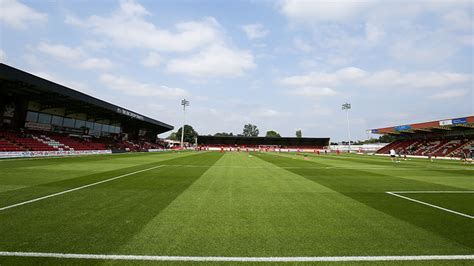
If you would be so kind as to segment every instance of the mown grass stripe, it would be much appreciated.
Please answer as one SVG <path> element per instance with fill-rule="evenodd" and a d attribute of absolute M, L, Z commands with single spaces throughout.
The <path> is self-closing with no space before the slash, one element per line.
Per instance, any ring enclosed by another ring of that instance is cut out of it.
<path fill-rule="evenodd" d="M 178 158 L 184 158 L 196 156 L 196 154 L 189 153 L 185 154 L 177 154 L 158 154 L 144 155 L 128 154 L 120 159 L 117 155 L 113 158 L 97 157 L 94 159 L 84 157 L 78 158 L 67 158 L 43 160 L 43 162 L 33 161 L 23 161 L 13 162 L 3 165 L 2 164 L 5 175 L 0 175 L 0 206 L 6 206 L 33 199 L 92 183 L 116 176 L 140 170 L 158 165 L 163 165 L 164 161 L 170 163 Z M 19 187 L 12 189 L 2 190 L 4 184 L 19 185 Z"/>
<path fill-rule="evenodd" d="M 417 203 L 425 205 L 431 207 L 448 212 L 468 218 L 473 219 L 474 219 L 474 216 L 473 216 L 455 211 L 450 209 L 445 208 L 432 204 L 422 201 L 418 200 L 408 197 L 397 194 L 400 193 L 404 193 L 402 192 L 386 192 L 386 193 L 403 199 L 411 201 Z"/>
<path fill-rule="evenodd" d="M 426 206 L 419 204 L 413 204 L 409 201 L 399 201 L 397 198 L 387 194 L 386 191 L 398 191 L 419 189 L 428 191 L 428 190 L 451 191 L 457 189 L 454 187 L 433 183 L 429 179 L 421 180 L 413 180 L 401 175 L 390 172 L 356 170 L 346 171 L 342 169 L 322 169 L 318 170 L 302 169 L 288 169 L 288 170 L 326 187 L 342 194 L 379 211 L 383 212 L 393 217 L 407 222 L 420 228 L 456 242 L 464 246 L 472 249 L 474 245 L 474 239 L 468 236 L 473 233 L 472 220 L 457 215 L 453 215 L 447 212 L 440 212 Z M 287 157 L 270 154 L 255 154 L 255 156 L 281 167 L 290 166 L 324 166 L 324 163 L 316 160 L 296 160 Z M 420 170 L 416 173 L 421 174 L 425 170 Z"/>
<path fill-rule="evenodd" d="M 96 253 L 103 254 L 120 253 L 116 250 L 132 239 L 153 219 L 201 176 L 207 168 L 180 169 L 173 167 L 163 167 L 110 182 L 57 197 L 5 211 L 0 212 L 0 250 L 15 251 L 32 251 L 37 250 L 47 252 L 76 253 Z M 163 161 L 156 161 L 152 164 L 143 164 L 138 167 L 96 175 L 94 179 L 82 180 L 73 184 L 67 183 L 68 187 L 54 186 L 60 190 L 33 197 L 34 198 L 103 180 L 109 178 L 155 166 L 162 165 Z M 209 165 L 221 158 L 221 154 L 213 153 L 194 153 L 190 156 L 166 160 L 166 164 L 182 163 L 186 164 L 201 163 Z M 0 257 L 0 264 L 4 264 L 2 260 L 8 259 Z"/>
<path fill-rule="evenodd" d="M 107 179 L 78 187 L 71 189 L 51 194 L 37 198 L 7 206 L 3 207 L 0 208 L 0 212 L 1 211 L 9 209 L 28 204 L 43 200 L 54 197 L 62 195 L 68 193 L 80 190 L 86 188 L 98 185 L 104 183 L 108 182 L 125 177 L 140 173 L 158 168 L 163 167 L 163 165 L 159 165 L 130 173 L 125 174 Z"/>

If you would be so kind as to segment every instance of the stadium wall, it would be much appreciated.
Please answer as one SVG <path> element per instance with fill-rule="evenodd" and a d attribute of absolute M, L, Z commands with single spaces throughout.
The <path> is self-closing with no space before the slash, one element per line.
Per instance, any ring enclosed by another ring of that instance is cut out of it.
<path fill-rule="evenodd" d="M 231 151 L 252 152 L 258 152 L 262 151 L 273 152 L 313 152 L 317 151 L 324 152 L 325 150 L 329 152 L 330 151 L 329 149 L 321 148 L 310 149 L 306 148 L 258 148 L 236 147 L 226 147 L 222 148 L 213 146 L 215 147 L 207 147 L 206 150 L 209 151 Z"/>
<path fill-rule="evenodd" d="M 352 152 L 364 153 L 368 153 L 375 152 L 385 146 L 389 144 L 387 143 L 381 143 L 377 144 L 371 144 L 355 145 L 351 145 L 350 148 Z M 336 150 L 343 151 L 348 151 L 349 149 L 349 145 L 332 145 L 329 147 L 331 151 L 338 151 Z"/>
<path fill-rule="evenodd" d="M 40 157 L 63 156 L 70 156 L 87 155 L 110 154 L 113 152 L 110 150 L 82 150 L 80 151 L 28 151 L 6 152 L 0 152 L 0 159 L 11 158 L 23 158 Z"/>
<path fill-rule="evenodd" d="M 437 158 L 431 157 L 431 158 L 437 160 L 437 159 L 446 160 L 458 160 L 458 161 L 462 160 L 461 158 L 457 157 L 453 157 L 439 156 L 435 157 Z M 413 155 L 406 155 L 407 158 L 411 158 L 416 159 L 414 158 L 423 159 L 428 159 L 430 158 L 429 156 Z M 388 157 L 391 155 L 387 154 L 384 154 L 374 153 L 370 155 Z M 474 162 L 474 159 L 470 158 L 466 158 L 467 161 Z"/>

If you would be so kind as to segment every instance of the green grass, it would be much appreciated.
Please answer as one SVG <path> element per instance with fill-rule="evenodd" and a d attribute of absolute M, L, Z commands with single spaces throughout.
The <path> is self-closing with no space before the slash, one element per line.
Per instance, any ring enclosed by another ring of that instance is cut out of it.
<path fill-rule="evenodd" d="M 385 191 L 443 191 L 474 190 L 474 165 L 466 165 L 453 161 L 410 160 L 395 164 L 387 158 L 355 155 L 307 155 L 306 159 L 300 155 L 271 153 L 226 153 L 210 152 L 202 153 L 187 152 L 181 153 L 104 155 L 87 157 L 0 161 L 0 208 L 14 204 L 160 165 L 161 167 L 47 199 L 0 211 L 0 251 L 144 255 L 262 257 L 427 255 L 474 254 L 474 220 L 390 195 Z M 402 194 L 411 198 L 474 216 L 474 194 Z M 38 258 L 0 257 L 0 265 L 27 264 L 142 264 L 143 262 Z M 443 261 L 436 264 L 467 265 L 473 261 Z M 404 262 L 408 265 L 428 265 L 434 262 Z M 399 263 L 376 263 L 391 266 Z M 223 263 L 208 263 L 216 266 Z"/>
<path fill-rule="evenodd" d="M 412 193 L 408 194 L 400 194 L 406 196 L 407 196 L 413 199 L 432 204 L 455 211 L 470 215 L 470 216 L 474 216 L 474 193 L 466 194 L 432 193 L 434 194 L 427 193 L 415 194 Z"/>

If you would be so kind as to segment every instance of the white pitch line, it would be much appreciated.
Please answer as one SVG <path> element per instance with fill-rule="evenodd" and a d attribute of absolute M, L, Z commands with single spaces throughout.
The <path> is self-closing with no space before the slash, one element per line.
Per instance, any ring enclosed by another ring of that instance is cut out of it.
<path fill-rule="evenodd" d="M 425 202 L 414 199 L 404 196 L 397 194 L 398 193 L 405 193 L 403 192 L 385 192 L 388 194 L 405 199 L 411 201 L 428 206 L 442 210 L 448 212 L 462 216 L 467 218 L 474 219 L 474 216 L 469 215 L 445 208 L 435 205 Z"/>
<path fill-rule="evenodd" d="M 7 206 L 3 207 L 0 208 L 0 212 L 1 211 L 16 207 L 32 203 L 46 199 L 64 194 L 72 192 L 79 190 L 97 185 L 115 180 L 124 177 L 128 176 L 147 171 L 161 167 L 165 166 L 164 165 L 161 165 L 153 167 L 129 173 L 111 178 L 93 183 L 86 185 L 67 190 L 55 193 L 41 197 L 26 201 Z"/>
<path fill-rule="evenodd" d="M 474 260 L 474 255 L 430 255 L 408 256 L 349 256 L 327 257 L 210 257 L 188 256 L 163 256 L 141 255 L 117 255 L 95 254 L 81 254 L 59 253 L 25 252 L 0 252 L 0 256 L 17 257 L 39 257 L 54 258 L 77 259 L 113 260 L 155 261 L 197 261 L 234 262 L 344 262 L 367 261 L 422 261 L 455 260 Z"/>
<path fill-rule="evenodd" d="M 429 194 L 467 194 L 474 193 L 474 191 L 391 191 L 391 193 L 410 194 L 424 194 L 422 193 Z"/>
<path fill-rule="evenodd" d="M 351 167 L 329 166 L 321 166 L 309 167 L 301 166 L 303 167 L 297 166 L 269 166 L 265 167 L 253 166 L 226 165 L 202 165 L 180 164 L 167 164 L 163 166 L 175 167 L 198 168 L 207 168 L 211 167 L 216 168 L 231 168 L 254 169 L 271 169 L 275 168 L 290 169 L 328 169 L 351 170 L 383 170 L 388 169 L 392 170 L 409 171 L 422 169 L 435 170 L 454 170 L 454 171 L 458 170 L 462 171 L 467 170 L 474 170 L 474 168 L 470 169 L 446 168 L 437 168 L 417 167 L 401 168 L 391 167 L 393 166 L 387 167 Z"/>

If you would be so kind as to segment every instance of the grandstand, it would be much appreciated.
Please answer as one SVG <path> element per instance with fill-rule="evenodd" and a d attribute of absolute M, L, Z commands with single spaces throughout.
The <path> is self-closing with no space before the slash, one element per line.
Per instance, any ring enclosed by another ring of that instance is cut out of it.
<path fill-rule="evenodd" d="M 47 155 L 102 153 L 109 153 L 113 151 L 138 151 L 160 147 L 156 142 L 156 135 L 172 130 L 172 126 L 121 107 L 104 101 L 20 70 L 4 64 L 0 64 L 0 135 L 0 157 Z"/>
<path fill-rule="evenodd" d="M 285 137 L 254 137 L 232 136 L 224 136 L 220 137 L 214 136 L 199 136 L 197 139 L 197 144 L 201 149 L 216 150 L 224 149 L 231 150 L 259 150 L 263 149 L 269 151 L 311 151 L 324 149 L 329 146 L 329 138 L 307 138 Z"/>
<path fill-rule="evenodd" d="M 468 154 L 474 151 L 474 116 L 458 118 L 439 120 L 434 121 L 374 129 L 372 129 L 372 133 L 377 134 L 387 134 L 396 137 L 395 141 L 377 151 L 377 154 L 387 154 L 392 148 L 399 153 L 415 156 L 455 157 L 459 157 L 463 154 Z"/>

